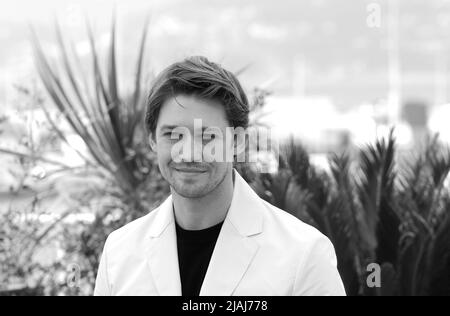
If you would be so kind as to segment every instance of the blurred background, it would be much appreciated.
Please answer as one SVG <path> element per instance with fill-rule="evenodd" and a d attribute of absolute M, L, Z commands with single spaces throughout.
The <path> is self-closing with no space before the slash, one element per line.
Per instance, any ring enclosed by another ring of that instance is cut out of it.
<path fill-rule="evenodd" d="M 259 152 L 259 164 L 242 164 L 235 166 L 263 198 L 317 227 L 333 241 L 338 256 L 339 268 L 349 295 L 450 295 L 450 95 L 449 68 L 450 0 L 313 0 L 276 2 L 269 0 L 146 0 L 82 0 L 0 1 L 0 295 L 92 295 L 99 256 L 108 233 L 151 210 L 168 195 L 168 189 L 160 174 L 147 144 L 142 120 L 146 94 L 155 75 L 170 64 L 191 55 L 203 55 L 237 74 L 251 100 L 252 125 L 270 127 L 281 151 L 270 154 Z M 381 287 L 369 286 L 370 263 L 378 263 L 381 275 Z M 260 173 L 261 165 L 270 165 L 270 173 Z M 280 157 L 275 165 L 268 156 Z"/>

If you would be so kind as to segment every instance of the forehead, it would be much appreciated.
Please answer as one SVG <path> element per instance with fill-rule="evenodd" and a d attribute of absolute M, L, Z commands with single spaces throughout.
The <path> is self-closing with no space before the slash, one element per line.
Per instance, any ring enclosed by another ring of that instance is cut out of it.
<path fill-rule="evenodd" d="M 161 126 L 166 125 L 181 126 L 190 127 L 194 126 L 194 119 L 202 119 L 202 125 L 206 127 L 211 126 L 222 128 L 230 126 L 226 114 L 224 106 L 219 102 L 214 100 L 204 99 L 195 96 L 185 95 L 177 95 L 166 100 L 161 107 L 156 128 L 159 129 Z"/>

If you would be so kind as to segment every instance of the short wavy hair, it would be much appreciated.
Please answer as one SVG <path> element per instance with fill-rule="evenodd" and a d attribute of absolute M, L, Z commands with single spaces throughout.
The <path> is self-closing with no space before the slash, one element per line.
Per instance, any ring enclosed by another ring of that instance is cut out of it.
<path fill-rule="evenodd" d="M 161 107 L 166 100 L 181 94 L 192 95 L 204 99 L 208 99 L 218 101 L 224 106 L 227 118 L 232 127 L 238 127 L 247 128 L 249 120 L 249 108 L 248 99 L 238 80 L 235 75 L 218 64 L 211 62 L 206 58 L 202 56 L 192 56 L 180 62 L 174 63 L 162 71 L 156 78 L 148 95 L 146 107 L 145 124 L 147 132 L 154 134 L 156 129 L 158 117 Z"/>

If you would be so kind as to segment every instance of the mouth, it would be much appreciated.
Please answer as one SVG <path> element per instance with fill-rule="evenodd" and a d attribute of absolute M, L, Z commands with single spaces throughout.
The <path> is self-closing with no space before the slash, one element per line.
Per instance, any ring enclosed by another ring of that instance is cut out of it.
<path fill-rule="evenodd" d="M 192 174 L 198 174 L 205 173 L 208 171 L 206 170 L 199 169 L 187 168 L 173 168 L 178 172 Z"/>

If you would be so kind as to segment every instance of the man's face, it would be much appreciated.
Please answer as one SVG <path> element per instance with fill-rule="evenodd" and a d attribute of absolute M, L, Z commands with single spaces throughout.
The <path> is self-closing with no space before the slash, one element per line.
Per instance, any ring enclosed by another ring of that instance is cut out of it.
<path fill-rule="evenodd" d="M 211 160 L 205 148 L 212 145 L 222 147 L 224 152 L 233 150 L 233 142 L 225 141 L 226 129 L 229 125 L 224 107 L 216 101 L 202 99 L 195 96 L 178 95 L 174 98 L 171 98 L 165 101 L 160 110 L 155 134 L 150 136 L 150 140 L 152 147 L 157 153 L 159 167 L 162 175 L 179 195 L 189 198 L 199 198 L 205 196 L 214 190 L 232 170 L 232 163 L 223 159 Z M 199 129 L 199 122 L 202 122 Z"/>

